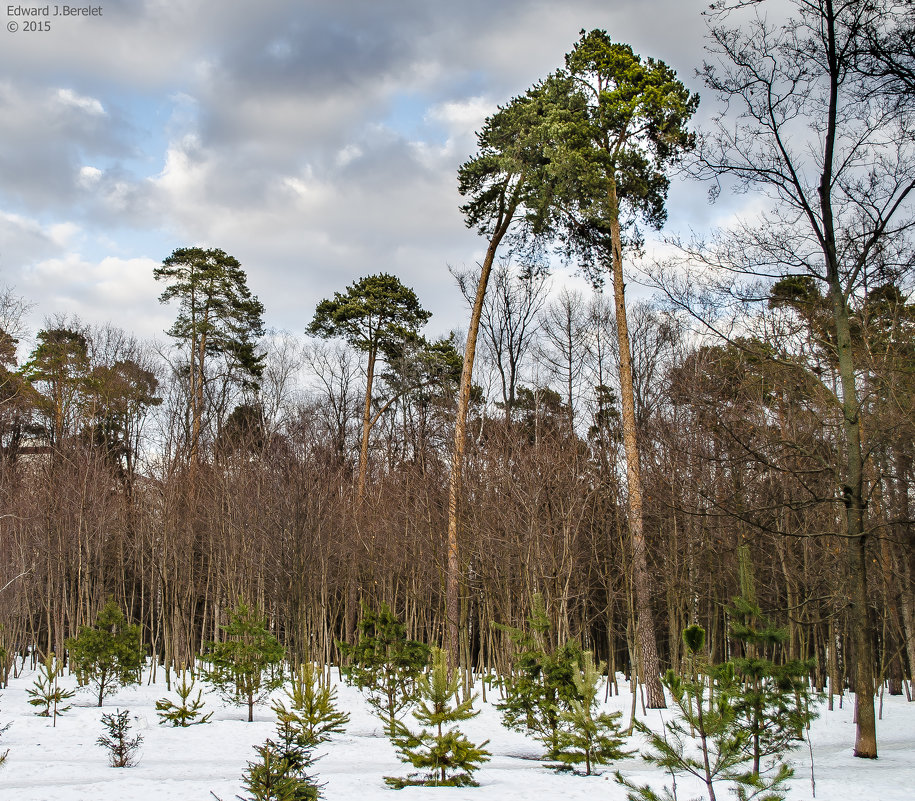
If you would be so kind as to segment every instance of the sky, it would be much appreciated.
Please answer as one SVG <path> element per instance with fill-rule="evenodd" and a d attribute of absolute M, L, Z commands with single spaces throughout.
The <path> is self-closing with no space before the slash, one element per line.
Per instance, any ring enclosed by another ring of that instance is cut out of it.
<path fill-rule="evenodd" d="M 486 243 L 463 224 L 456 170 L 475 151 L 475 132 L 496 108 L 560 66 L 583 29 L 601 28 L 639 53 L 665 60 L 694 91 L 700 88 L 693 72 L 702 62 L 705 27 L 700 0 L 461 0 L 258 0 L 102 0 L 92 16 L 56 14 L 65 7 L 31 2 L 0 6 L 0 178 L 0 281 L 33 305 L 28 321 L 33 333 L 53 315 L 76 314 L 87 324 L 111 323 L 143 337 L 162 336 L 176 310 L 159 304 L 153 269 L 178 246 L 218 247 L 241 260 L 250 288 L 264 304 L 267 327 L 302 333 L 319 301 L 369 273 L 391 272 L 414 289 L 433 317 L 426 331 L 435 336 L 466 325 L 467 312 L 448 268 L 470 269 L 481 260 Z M 670 193 L 668 232 L 707 228 L 727 210 L 706 204 L 706 187 L 675 180 Z M 584 281 L 569 273 L 556 281 L 586 287 Z M 50 30 L 28 30 L 36 23 L 50 23 Z"/>

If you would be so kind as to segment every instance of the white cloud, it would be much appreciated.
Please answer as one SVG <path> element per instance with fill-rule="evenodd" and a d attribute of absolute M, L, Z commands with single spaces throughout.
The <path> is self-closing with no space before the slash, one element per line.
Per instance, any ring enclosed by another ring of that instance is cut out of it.
<path fill-rule="evenodd" d="M 148 258 L 132 258 L 106 257 L 98 261 L 88 260 L 78 253 L 73 252 L 39 261 L 28 268 L 18 289 L 27 297 L 43 296 L 40 312 L 41 317 L 59 314 L 75 314 L 85 321 L 110 321 L 115 325 L 142 336 L 156 336 L 170 323 L 168 309 L 157 307 L 156 298 L 161 290 L 154 281 L 153 270 L 160 263 Z"/>
<path fill-rule="evenodd" d="M 78 182 L 81 187 L 88 189 L 97 185 L 102 175 L 102 170 L 98 169 L 98 168 L 86 165 L 80 168 Z"/>
<path fill-rule="evenodd" d="M 55 223 L 49 227 L 49 235 L 54 244 L 61 248 L 66 248 L 70 247 L 76 235 L 80 233 L 81 229 L 79 225 L 71 222 Z"/>
<path fill-rule="evenodd" d="M 23 266 L 35 258 L 44 258 L 60 252 L 60 246 L 52 231 L 45 227 L 36 219 L 24 215 L 0 211 L 0 283 L 18 284 Z"/>
<path fill-rule="evenodd" d="M 477 96 L 464 99 L 447 101 L 434 105 L 428 110 L 427 118 L 443 123 L 452 134 L 465 134 L 479 129 L 487 117 L 495 112 L 498 104 L 488 98 L 481 96 Z"/>
<path fill-rule="evenodd" d="M 42 314 L 73 309 L 102 321 L 116 316 L 137 331 L 168 327 L 148 321 L 161 316 L 150 266 L 176 246 L 208 243 L 238 256 L 267 308 L 267 324 L 300 331 L 317 301 L 361 275 L 384 270 L 398 273 L 440 317 L 433 324 L 444 331 L 465 319 L 446 265 L 471 266 L 479 259 L 483 243 L 463 226 L 455 170 L 475 149 L 474 133 L 495 109 L 558 66 L 583 27 L 606 27 L 616 39 L 640 35 L 639 51 L 664 58 L 666 48 L 700 57 L 701 4 L 658 0 L 677 20 L 676 27 L 657 28 L 660 11 L 647 15 L 635 0 L 573 0 L 560 4 L 546 0 L 465 0 L 460 4 L 365 0 L 260 0 L 255 14 L 249 4 L 207 0 L 111 0 L 102 18 L 80 21 L 47 37 L 10 37 L 0 54 L 0 266 L 13 274 L 4 279 L 28 287 Z M 690 222 L 709 216 L 691 208 Z"/>
<path fill-rule="evenodd" d="M 59 89 L 56 95 L 57 100 L 63 105 L 73 107 L 94 115 L 104 116 L 106 113 L 100 101 L 95 98 L 79 95 L 69 89 Z"/>
<path fill-rule="evenodd" d="M 363 155 L 363 150 L 358 146 L 350 144 L 338 151 L 335 158 L 335 164 L 339 167 L 344 167 Z"/>

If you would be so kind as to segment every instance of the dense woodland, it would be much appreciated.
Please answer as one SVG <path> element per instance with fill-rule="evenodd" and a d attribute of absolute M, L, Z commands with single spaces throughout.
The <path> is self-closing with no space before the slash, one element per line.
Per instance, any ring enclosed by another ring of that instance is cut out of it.
<path fill-rule="evenodd" d="M 263 312 L 239 263 L 220 251 L 177 249 L 156 273 L 177 316 L 167 343 L 141 342 L 126 332 L 58 317 L 34 333 L 22 329 L 28 301 L 7 290 L 0 313 L 0 680 L 26 652 L 64 654 L 65 644 L 112 596 L 141 630 L 147 651 L 160 663 L 181 667 L 192 662 L 206 640 L 219 640 L 228 609 L 240 599 L 261 606 L 292 661 L 340 662 L 339 641 L 353 643 L 361 606 L 391 605 L 417 641 L 446 644 L 450 614 L 458 621 L 460 663 L 479 671 L 509 671 L 512 647 L 502 624 L 521 626 L 542 597 L 554 643 L 577 640 L 613 671 L 638 671 L 640 595 L 635 585 L 617 319 L 612 293 L 559 291 L 544 268 L 553 252 L 612 286 L 620 223 L 662 224 L 666 181 L 653 188 L 662 208 L 624 207 L 631 186 L 621 179 L 614 241 L 568 178 L 558 189 L 575 195 L 575 219 L 530 222 L 542 195 L 528 194 L 511 222 L 527 232 L 497 254 L 496 223 L 470 204 L 499 183 L 472 184 L 472 167 L 501 153 L 495 115 L 481 136 L 481 155 L 461 169 L 469 223 L 489 238 L 491 271 L 480 311 L 458 505 L 459 609 L 448 609 L 449 488 L 465 334 L 432 341 L 422 335 L 436 326 L 411 290 L 389 275 L 367 275 L 308 313 L 300 334 L 263 331 Z M 715 662 L 732 656 L 729 609 L 750 567 L 759 607 L 790 632 L 778 658 L 817 660 L 810 680 L 817 688 L 856 689 L 855 652 L 867 647 L 876 687 L 910 694 L 915 658 L 915 313 L 908 195 L 913 187 L 911 96 L 897 51 L 869 50 L 853 86 L 846 63 L 834 86 L 871 92 L 868 114 L 849 111 L 862 95 L 850 96 L 833 122 L 848 159 L 836 163 L 835 209 L 802 210 L 827 170 L 815 159 L 811 186 L 750 167 L 759 154 L 747 145 L 743 167 L 724 139 L 682 140 L 684 168 L 699 177 L 724 176 L 778 201 L 795 190 L 794 207 L 780 206 L 757 226 L 680 245 L 676 261 L 644 266 L 659 292 L 627 309 L 648 588 L 660 669 L 683 664 L 682 630 L 702 624 Z M 831 3 L 797 3 L 799 19 L 833 20 L 833 38 L 861 36 Z M 832 73 L 796 77 L 808 88 L 795 107 L 819 115 Z M 737 76 L 706 70 L 706 84 L 719 95 L 740 94 Z M 455 272 L 455 297 L 473 305 L 481 276 Z M 861 448 L 859 484 L 849 479 L 849 442 Z M 805 33 L 829 44 L 829 29 L 814 25 Z M 821 232 L 828 218 L 834 249 L 823 251 Z M 663 175 L 663 153 L 652 151 L 653 176 Z M 849 529 L 849 508 L 861 510 L 861 530 Z M 628 257 L 637 245 L 635 233 L 622 241 Z M 866 610 L 852 601 L 864 581 Z M 740 49 L 722 34 L 719 48 Z"/>
<path fill-rule="evenodd" d="M 208 380 L 199 465 L 187 463 L 190 428 L 187 375 L 154 350 L 117 330 L 70 325 L 43 330 L 21 376 L 7 371 L 3 412 L 3 642 L 9 654 L 28 645 L 57 652 L 112 594 L 142 627 L 150 650 L 164 660 L 185 665 L 205 639 L 217 638 L 222 612 L 241 596 L 263 605 L 294 657 L 336 661 L 335 639 L 350 639 L 360 602 L 388 602 L 402 613 L 414 638 L 435 642 L 443 638 L 442 560 L 450 426 L 455 382 L 453 371 L 402 392 L 410 372 L 423 368 L 408 357 L 383 368 L 374 405 L 391 404 L 372 429 L 365 503 L 354 505 L 365 361 L 353 348 L 287 336 L 272 337 L 260 390 L 247 398 L 229 370 Z M 706 626 L 717 655 L 727 654 L 725 607 L 738 592 L 737 546 L 750 545 L 760 602 L 791 628 L 791 656 L 818 656 L 820 683 L 829 668 L 843 676 L 847 638 L 845 570 L 836 484 L 838 410 L 830 399 L 830 370 L 810 340 L 798 342 L 798 319 L 781 308 L 761 315 L 758 323 L 787 346 L 810 345 L 810 361 L 765 360 L 747 339 L 736 345 L 699 345 L 673 315 L 645 303 L 632 314 L 650 563 L 663 662 L 678 664 L 680 631 L 691 620 Z M 491 622 L 521 624 L 535 593 L 543 594 L 558 639 L 576 637 L 621 669 L 629 669 L 632 600 L 620 486 L 620 440 L 612 311 L 602 295 L 546 297 L 545 282 L 500 269 L 484 317 L 480 391 L 472 411 L 462 535 L 466 566 L 462 597 L 468 659 L 479 666 L 504 668 L 505 644 Z M 869 454 L 872 603 L 882 673 L 898 692 L 914 644 L 909 509 L 913 459 L 912 412 L 915 307 L 892 295 L 860 314 L 881 344 L 869 355 L 865 446 Z"/>

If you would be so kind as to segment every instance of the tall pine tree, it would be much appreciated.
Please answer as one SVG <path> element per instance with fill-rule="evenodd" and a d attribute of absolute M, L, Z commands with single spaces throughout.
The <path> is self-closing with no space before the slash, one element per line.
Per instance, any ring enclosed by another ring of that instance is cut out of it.
<path fill-rule="evenodd" d="M 167 333 L 186 347 L 188 363 L 190 418 L 188 456 L 191 464 L 195 466 L 199 459 L 205 412 L 205 389 L 211 378 L 210 362 L 219 358 L 244 387 L 257 384 L 263 369 L 263 355 L 256 352 L 256 340 L 264 333 L 263 320 L 264 307 L 248 288 L 246 274 L 237 260 L 220 249 L 177 248 L 154 272 L 155 280 L 168 283 L 159 299 L 162 304 L 178 299 L 179 305 L 178 317 Z"/>

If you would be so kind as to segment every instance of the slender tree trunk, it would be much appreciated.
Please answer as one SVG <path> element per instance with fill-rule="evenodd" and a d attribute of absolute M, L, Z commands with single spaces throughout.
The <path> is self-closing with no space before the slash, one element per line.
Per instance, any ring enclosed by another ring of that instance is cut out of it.
<path fill-rule="evenodd" d="M 459 661 L 460 581 L 460 565 L 458 541 L 458 520 L 461 491 L 461 478 L 466 442 L 466 424 L 472 386 L 472 378 L 476 346 L 487 286 L 498 247 L 507 231 L 518 204 L 516 199 L 512 198 L 503 209 L 490 241 L 482 264 L 467 334 L 456 416 L 453 453 L 450 474 L 448 514 L 446 581 L 446 608 L 447 646 L 450 667 L 455 667 Z"/>
<path fill-rule="evenodd" d="M 204 402 L 205 360 L 207 341 L 207 334 L 200 334 L 200 338 L 195 355 L 193 342 L 191 348 L 190 378 L 191 426 L 189 457 L 189 484 L 193 494 L 195 483 L 196 470 L 199 464 L 199 445 L 202 429 L 202 421 Z M 206 315 L 203 323 L 207 322 Z"/>
<path fill-rule="evenodd" d="M 360 502 L 364 495 L 367 472 L 368 452 L 370 432 L 372 427 L 371 404 L 371 396 L 376 355 L 375 350 L 369 350 L 368 356 L 366 392 L 364 402 L 362 434 L 360 453 L 360 461 L 357 485 L 357 498 Z"/>
<path fill-rule="evenodd" d="M 647 707 L 654 709 L 667 708 L 661 681 L 651 601 L 650 582 L 647 564 L 646 548 L 643 530 L 642 495 L 632 369 L 632 361 L 625 303 L 621 240 L 616 187 L 612 183 L 610 200 L 611 204 L 612 270 L 614 297 L 619 354 L 623 441 L 626 459 L 628 500 L 627 511 L 632 557 L 633 581 L 636 594 L 636 631 L 642 663 L 640 673 L 647 691 Z"/>
<path fill-rule="evenodd" d="M 864 487 L 864 467 L 849 310 L 840 276 L 832 205 L 833 173 L 838 113 L 838 97 L 841 75 L 839 56 L 836 49 L 835 13 L 832 0 L 825 0 L 823 12 L 830 82 L 825 134 L 823 165 L 818 190 L 822 223 L 822 243 L 836 335 L 836 351 L 842 395 L 841 402 L 846 458 L 843 493 L 849 572 L 851 583 L 849 620 L 854 642 L 854 671 L 856 707 L 856 738 L 854 755 L 858 757 L 877 758 L 876 727 L 874 704 L 874 659 L 868 616 L 868 602 Z"/>
<path fill-rule="evenodd" d="M 714 789 L 714 785 L 709 756 L 708 736 L 704 724 L 704 713 L 703 709 L 704 697 L 704 677 L 703 679 L 703 685 L 697 698 L 697 714 L 698 732 L 700 736 L 706 787 L 709 795 L 709 801 L 716 801 L 716 795 Z M 710 697 L 710 703 L 713 701 Z"/>
<path fill-rule="evenodd" d="M 893 505 L 896 521 L 893 525 L 893 529 L 899 543 L 902 554 L 900 576 L 900 598 L 903 632 L 911 677 L 915 678 L 915 583 L 913 579 L 915 573 L 915 541 L 909 532 L 911 527 L 905 523 L 909 518 L 908 486 L 906 478 L 909 472 L 909 462 L 905 455 L 905 442 L 897 442 L 895 462 L 894 501 Z"/>
<path fill-rule="evenodd" d="M 830 292 L 833 308 L 839 373 L 842 391 L 841 403 L 846 455 L 844 483 L 842 488 L 851 586 L 849 616 L 854 644 L 854 661 L 856 724 L 855 757 L 877 758 L 876 725 L 874 705 L 874 656 L 868 610 L 867 547 L 868 536 L 865 528 L 864 467 L 851 336 L 851 328 L 847 303 L 839 283 L 836 261 L 832 258 L 830 266 Z M 832 245 L 831 236 L 826 239 Z"/>

